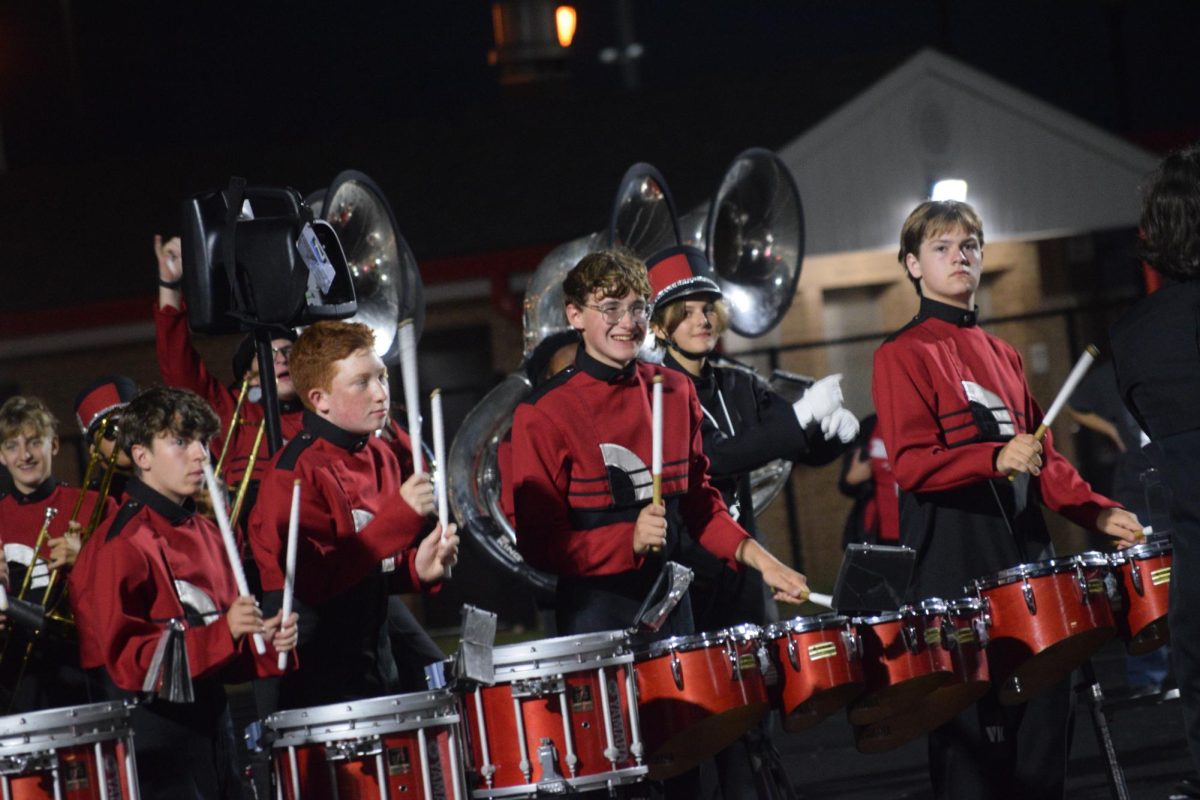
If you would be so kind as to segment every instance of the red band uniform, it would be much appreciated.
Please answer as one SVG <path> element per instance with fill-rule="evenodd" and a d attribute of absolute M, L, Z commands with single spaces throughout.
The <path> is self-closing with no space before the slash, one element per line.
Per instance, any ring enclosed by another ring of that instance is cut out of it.
<path fill-rule="evenodd" d="M 268 644 L 266 656 L 256 656 L 250 635 L 235 642 L 223 617 L 238 594 L 218 528 L 196 512 L 190 499 L 178 505 L 135 478 L 129 482 L 129 499 L 84 547 L 71 582 L 71 601 L 81 630 L 88 633 L 87 651 L 98 655 L 104 669 L 108 696 L 123 700 L 139 695 L 156 647 L 169 620 L 186 620 L 184 637 L 196 701 L 178 704 L 161 698 L 139 704 L 132 715 L 143 798 L 241 797 L 230 718 L 224 685 L 276 673 L 276 651 Z"/>
<path fill-rule="evenodd" d="M 416 543 L 428 524 L 400 497 L 401 471 L 393 447 L 378 436 L 349 433 L 314 413 L 305 411 L 303 431 L 276 455 L 260 486 L 259 498 L 249 523 L 249 541 L 261 574 L 266 614 L 276 612 L 285 578 L 285 552 L 294 479 L 301 479 L 301 503 L 294 602 L 300 614 L 299 655 L 304 668 L 285 677 L 280 688 L 279 707 L 287 709 L 396 693 L 400 688 L 386 629 L 388 596 L 393 593 L 417 591 L 422 587 L 415 568 Z"/>
<path fill-rule="evenodd" d="M 700 544 L 736 570 L 735 553 L 748 534 L 733 521 L 719 493 L 709 484 L 701 437 L 702 411 L 691 382 L 673 370 L 634 361 L 620 369 L 600 363 L 580 347 L 574 364 L 548 381 L 515 411 L 512 436 L 513 499 L 520 552 L 532 566 L 558 574 L 557 611 L 559 633 L 579 633 L 628 627 L 664 561 L 675 554 L 684 524 Z M 651 378 L 658 373 L 663 376 L 663 461 L 662 494 L 667 507 L 668 541 L 661 554 L 638 556 L 633 549 L 634 523 L 641 508 L 651 502 Z M 684 633 L 692 631 L 690 608 L 680 603 L 665 632 Z"/>
<path fill-rule="evenodd" d="M 61 537 L 67 532 L 71 514 L 79 497 L 83 495 L 78 520 L 85 524 L 94 511 L 98 496 L 96 492 L 69 487 L 51 476 L 29 495 L 14 489 L 0 494 L 0 528 L 6 560 L 14 567 L 10 574 L 10 590 L 15 597 L 32 562 L 34 570 L 27 599 L 40 603 L 48 579 L 49 539 Z M 73 643 L 58 641 L 43 633 L 35 644 L 15 699 L 9 707 L 16 712 L 76 704 L 86 702 L 87 695 L 79 665 L 79 655 Z M 20 662 L 28 642 L 24 631 L 13 632 L 7 648 L 1 675 L 5 694 L 13 689 Z M 35 560 L 32 551 L 49 507 L 58 510 Z M 104 504 L 103 517 L 111 516 L 117 505 L 109 498 Z M 60 596 L 65 584 L 60 576 L 54 595 Z"/>
<path fill-rule="evenodd" d="M 1054 551 L 1039 506 L 1041 502 L 1080 525 L 1093 529 L 1098 513 L 1117 504 L 1097 494 L 1055 450 L 1049 432 L 1043 442 L 1043 465 L 1038 479 L 1021 474 L 1012 482 L 994 467 L 999 448 L 1016 434 L 1034 431 L 1043 418 L 1025 380 L 1020 357 L 1010 345 L 978 328 L 976 313 L 922 297 L 919 315 L 876 350 L 872 392 L 881 430 L 899 487 L 901 543 L 918 551 L 911 599 L 961 597 L 970 581 L 1016 565 L 1051 558 Z M 959 792 L 988 774 L 988 764 L 1016 764 L 1013 786 L 1037 786 L 1048 797 L 1061 796 L 1066 758 L 1064 735 L 1070 708 L 1068 680 L 1019 707 L 1000 707 L 991 694 L 930 737 L 931 768 L 938 797 L 950 787 Z M 978 797 L 993 797 L 1002 785 L 976 785 Z"/>

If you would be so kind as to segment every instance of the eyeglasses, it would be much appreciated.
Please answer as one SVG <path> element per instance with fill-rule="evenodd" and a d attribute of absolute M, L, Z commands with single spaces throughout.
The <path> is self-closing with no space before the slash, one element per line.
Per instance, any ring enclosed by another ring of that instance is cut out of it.
<path fill-rule="evenodd" d="M 290 355 L 293 349 L 292 344 L 277 348 L 272 345 L 272 351 L 274 355 L 281 356 L 286 360 L 290 359 Z"/>
<path fill-rule="evenodd" d="M 647 320 L 648 308 L 647 303 L 635 302 L 627 307 L 616 304 L 606 304 L 602 306 L 586 304 L 586 307 L 598 311 L 602 316 L 605 322 L 610 325 L 618 325 L 628 313 L 633 324 L 642 324 Z"/>

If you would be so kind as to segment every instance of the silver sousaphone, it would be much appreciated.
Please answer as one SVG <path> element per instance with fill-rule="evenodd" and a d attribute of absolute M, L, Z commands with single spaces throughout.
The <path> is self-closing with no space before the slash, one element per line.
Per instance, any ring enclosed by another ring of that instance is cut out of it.
<path fill-rule="evenodd" d="M 542 380 L 553 353 L 564 345 L 578 341 L 565 316 L 562 280 L 586 253 L 619 245 L 642 258 L 681 242 L 674 204 L 665 181 L 653 166 L 639 163 L 625 173 L 615 199 L 608 229 L 575 239 L 556 248 L 541 261 L 528 285 L 523 303 L 524 357 L 520 367 L 489 392 L 464 420 L 451 445 L 447 459 L 451 509 L 464 530 L 489 557 L 540 592 L 553 595 L 556 577 L 532 568 L 516 549 L 517 533 L 502 509 L 499 448 L 510 432 L 514 410 Z"/>
<path fill-rule="evenodd" d="M 689 213 L 680 223 L 684 242 L 705 251 L 730 310 L 730 328 L 747 339 L 762 336 L 776 327 L 791 306 L 801 271 L 805 242 L 805 226 L 800 194 L 790 170 L 772 151 L 756 147 L 739 153 L 727 168 L 712 201 Z M 777 497 L 790 474 L 792 462 L 779 458 L 751 472 L 752 500 L 756 517 Z M 808 378 L 777 370 L 769 382 L 755 373 L 755 378 L 794 403 L 813 382 Z"/>

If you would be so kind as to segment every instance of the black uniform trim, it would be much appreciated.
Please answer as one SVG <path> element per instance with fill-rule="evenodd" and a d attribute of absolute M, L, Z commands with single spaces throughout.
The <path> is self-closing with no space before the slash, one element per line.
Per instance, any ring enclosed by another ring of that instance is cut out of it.
<path fill-rule="evenodd" d="M 294 470 L 296 463 L 303 452 L 316 441 L 316 437 L 305 429 L 288 443 L 280 454 L 275 466 L 279 469 L 289 471 Z"/>
<path fill-rule="evenodd" d="M 123 504 L 115 515 L 105 537 L 106 542 L 118 537 L 125 525 L 139 513 L 142 507 L 142 503 L 135 499 L 129 499 Z"/>

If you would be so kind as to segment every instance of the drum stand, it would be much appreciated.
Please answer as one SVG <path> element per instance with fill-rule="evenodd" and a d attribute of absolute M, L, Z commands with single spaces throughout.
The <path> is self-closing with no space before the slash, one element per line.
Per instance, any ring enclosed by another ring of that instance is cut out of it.
<path fill-rule="evenodd" d="M 1104 697 L 1101 685 L 1097 679 L 1090 658 L 1080 668 L 1084 681 L 1078 691 L 1084 695 L 1090 711 L 1093 725 L 1103 756 L 1103 760 L 1112 796 L 1116 800 L 1130 800 L 1129 789 L 1122 769 L 1119 763 L 1104 709 Z"/>

